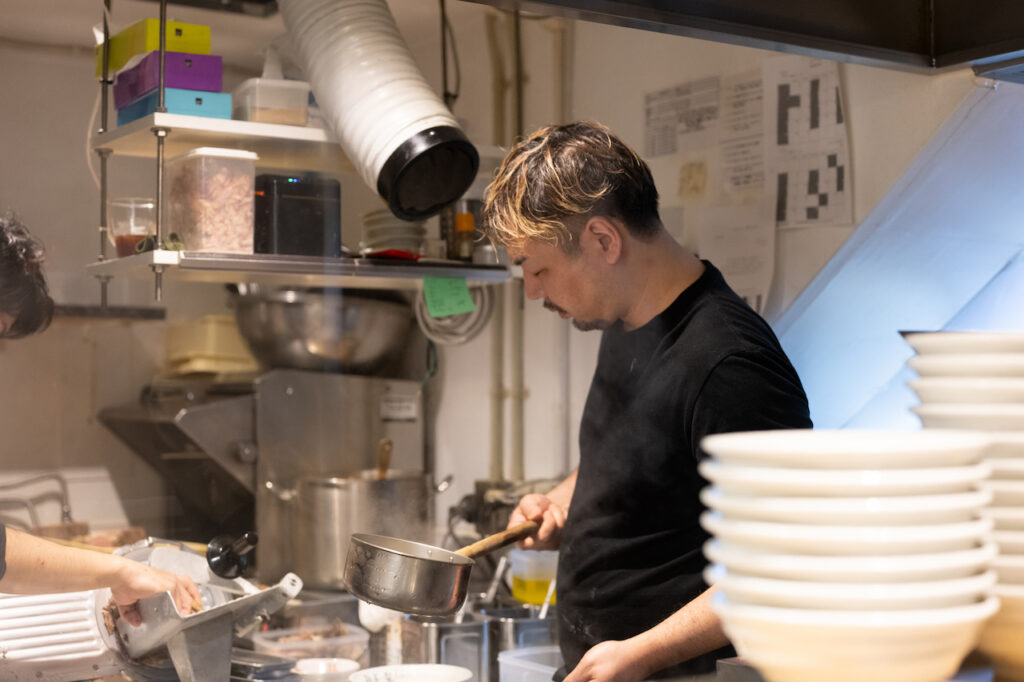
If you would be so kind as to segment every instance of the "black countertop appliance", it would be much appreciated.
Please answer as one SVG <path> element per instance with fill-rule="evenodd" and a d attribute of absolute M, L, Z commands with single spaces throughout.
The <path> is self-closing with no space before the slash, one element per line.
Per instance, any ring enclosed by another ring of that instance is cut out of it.
<path fill-rule="evenodd" d="M 260 174 L 255 177 L 255 216 L 254 249 L 256 253 L 336 257 L 341 255 L 340 185 L 338 181 L 315 174 L 280 175 L 274 174 Z"/>

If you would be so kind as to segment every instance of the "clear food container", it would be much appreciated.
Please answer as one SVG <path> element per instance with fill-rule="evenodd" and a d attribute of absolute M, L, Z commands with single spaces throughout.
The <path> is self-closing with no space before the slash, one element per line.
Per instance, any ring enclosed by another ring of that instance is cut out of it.
<path fill-rule="evenodd" d="M 196 149 L 168 161 L 166 198 L 168 233 L 175 233 L 183 243 L 185 250 L 226 253 L 253 253 L 254 202 L 255 153 L 240 150 L 205 147 Z"/>
<path fill-rule="evenodd" d="M 331 625 L 323 626 L 270 630 L 255 633 L 251 635 L 255 651 L 285 658 L 299 659 L 318 658 L 343 658 L 352 660 L 364 665 L 369 664 L 369 633 L 358 626 L 338 621 Z"/>
<path fill-rule="evenodd" d="M 149 198 L 128 197 L 109 200 L 108 217 L 108 236 L 114 246 L 118 257 L 123 257 L 135 255 L 137 245 L 147 236 L 155 233 L 155 201 Z"/>
<path fill-rule="evenodd" d="M 558 551 L 539 551 L 514 549 L 509 552 L 510 565 L 509 570 L 512 581 L 512 592 L 514 597 L 523 603 L 539 605 L 544 603 L 551 581 L 556 578 L 558 557 Z M 551 604 L 556 603 L 555 595 L 552 595 Z"/>
<path fill-rule="evenodd" d="M 261 78 L 253 78 L 243 82 L 233 91 L 233 119 L 287 125 L 305 126 L 307 122 L 310 87 L 309 83 L 302 81 Z"/>

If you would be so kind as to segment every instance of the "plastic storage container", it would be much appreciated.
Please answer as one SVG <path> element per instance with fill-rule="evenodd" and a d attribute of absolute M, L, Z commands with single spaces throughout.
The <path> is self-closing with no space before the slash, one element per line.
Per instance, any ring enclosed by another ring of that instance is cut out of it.
<path fill-rule="evenodd" d="M 109 203 L 108 218 L 108 235 L 115 248 L 118 257 L 123 257 L 135 255 L 137 245 L 148 235 L 155 234 L 155 200 L 148 198 L 127 197 L 111 199 Z"/>
<path fill-rule="evenodd" d="M 512 582 L 512 592 L 514 597 L 523 603 L 540 605 L 544 602 L 551 581 L 555 579 L 557 571 L 558 551 L 535 551 L 514 549 L 509 552 L 510 565 L 509 570 Z M 556 602 L 555 596 L 552 595 L 551 604 Z"/>
<path fill-rule="evenodd" d="M 165 87 L 208 92 L 220 92 L 222 85 L 222 60 L 221 56 L 173 52 L 167 52 L 165 56 Z M 144 56 L 138 64 L 119 73 L 113 88 L 114 102 L 116 108 L 121 109 L 157 88 L 159 84 L 159 52 L 150 52 Z"/>
<path fill-rule="evenodd" d="M 168 161 L 166 199 L 168 231 L 177 235 L 183 243 L 185 250 L 226 253 L 253 253 L 254 199 L 255 153 L 239 150 L 202 147 Z"/>
<path fill-rule="evenodd" d="M 133 56 L 159 49 L 159 20 L 155 18 L 144 19 L 113 35 L 110 39 L 109 62 L 108 73 L 112 75 L 125 66 Z M 195 54 L 209 54 L 211 42 L 209 26 L 172 21 L 167 21 L 165 47 L 167 51 L 183 52 Z M 96 47 L 96 77 L 102 76 L 102 44 Z"/>
<path fill-rule="evenodd" d="M 207 117 L 208 118 L 231 119 L 231 94 L 171 88 L 165 88 L 165 107 L 168 113 Z M 117 115 L 117 125 L 121 126 L 148 115 L 156 111 L 159 101 L 159 91 L 153 91 L 148 94 L 118 110 Z"/>
<path fill-rule="evenodd" d="M 518 649 L 501 652 L 498 657 L 499 663 L 499 682 L 550 682 L 554 674 L 563 663 L 563 658 L 557 645 Z"/>
<path fill-rule="evenodd" d="M 221 373 L 255 372 L 259 367 L 240 334 L 233 315 L 208 315 L 196 320 L 174 323 L 168 326 L 167 339 L 167 360 L 170 371 L 175 374 L 185 374 L 202 372 Z"/>
<path fill-rule="evenodd" d="M 234 90 L 234 98 L 233 115 L 234 119 L 276 124 L 303 126 L 307 124 L 308 105 L 310 90 L 309 83 L 301 81 L 259 78 L 254 78 L 245 81 Z"/>
<path fill-rule="evenodd" d="M 354 660 L 365 666 L 369 664 L 369 632 L 355 625 L 342 623 L 344 634 L 336 634 L 337 628 L 332 626 L 283 629 L 254 633 L 251 637 L 255 651 L 285 658 L 301 659 L 314 658 L 344 658 Z"/>

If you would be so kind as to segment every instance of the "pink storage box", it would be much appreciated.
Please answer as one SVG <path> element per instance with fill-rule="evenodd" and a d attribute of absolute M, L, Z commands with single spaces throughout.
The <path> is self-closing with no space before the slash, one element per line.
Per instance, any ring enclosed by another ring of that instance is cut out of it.
<path fill-rule="evenodd" d="M 196 90 L 210 92 L 220 92 L 222 85 L 222 56 L 197 54 L 178 52 L 166 52 L 165 57 L 165 88 Z M 121 109 L 156 89 L 159 83 L 159 51 L 149 52 L 135 67 L 118 72 L 113 91 L 115 108 Z"/>

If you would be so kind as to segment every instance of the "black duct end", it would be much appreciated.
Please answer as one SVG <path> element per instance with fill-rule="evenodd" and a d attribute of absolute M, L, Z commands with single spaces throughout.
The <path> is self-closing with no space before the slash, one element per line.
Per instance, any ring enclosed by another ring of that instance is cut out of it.
<path fill-rule="evenodd" d="M 397 217 L 407 220 L 420 220 L 437 214 L 445 206 L 462 196 L 474 181 L 479 167 L 479 154 L 460 129 L 450 126 L 438 126 L 421 131 L 408 139 L 397 148 L 388 159 L 378 175 L 377 184 L 378 193 L 386 200 L 390 209 Z"/>

